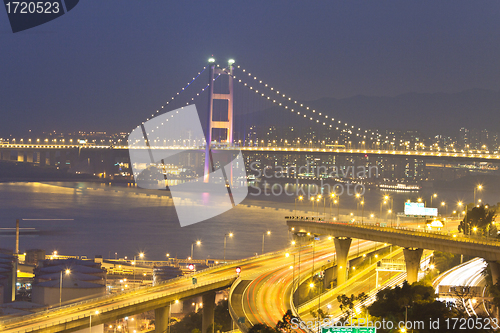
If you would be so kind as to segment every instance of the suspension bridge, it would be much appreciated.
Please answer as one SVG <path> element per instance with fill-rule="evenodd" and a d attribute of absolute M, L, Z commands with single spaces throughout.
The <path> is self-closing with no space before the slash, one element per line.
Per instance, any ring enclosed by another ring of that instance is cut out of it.
<path fill-rule="evenodd" d="M 420 143 L 391 139 L 374 129 L 363 129 L 335 117 L 335 110 L 318 110 L 293 98 L 230 59 L 225 67 L 217 64 L 214 58 L 210 58 L 207 65 L 192 78 L 188 83 L 156 109 L 143 121 L 142 125 L 153 119 L 170 111 L 193 104 L 197 107 L 204 135 L 182 140 L 170 140 L 151 137 L 148 144 L 156 149 L 175 150 L 206 150 L 208 146 L 214 149 L 239 150 L 246 152 L 282 154 L 326 154 L 400 157 L 466 161 L 471 162 L 500 160 L 500 155 L 497 151 L 460 149 L 453 147 L 424 146 Z M 130 149 L 124 142 L 97 143 L 84 141 L 67 143 L 63 140 L 52 142 L 29 139 L 29 142 L 0 142 L 0 158 L 4 160 L 14 160 L 44 164 L 46 158 L 31 155 L 31 151 L 49 155 L 51 150 L 68 151 L 120 151 Z M 279 129 L 286 119 L 289 124 L 301 124 Z M 273 109 L 268 120 L 263 111 Z M 17 152 L 18 158 L 12 158 L 12 152 Z"/>

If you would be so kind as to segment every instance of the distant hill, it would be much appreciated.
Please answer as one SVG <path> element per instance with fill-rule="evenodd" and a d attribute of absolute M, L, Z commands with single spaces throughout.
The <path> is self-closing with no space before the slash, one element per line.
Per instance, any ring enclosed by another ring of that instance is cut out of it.
<path fill-rule="evenodd" d="M 427 134 L 440 134 L 457 135 L 460 127 L 483 129 L 500 133 L 500 91 L 480 89 L 471 89 L 456 93 L 409 93 L 391 97 L 364 96 L 360 95 L 342 99 L 326 98 L 303 103 L 325 114 L 358 127 L 385 129 L 419 130 Z M 244 116 L 246 120 L 259 125 L 270 125 L 303 126 L 311 123 L 279 107 L 268 109 L 243 116 L 236 116 L 235 122 Z"/>

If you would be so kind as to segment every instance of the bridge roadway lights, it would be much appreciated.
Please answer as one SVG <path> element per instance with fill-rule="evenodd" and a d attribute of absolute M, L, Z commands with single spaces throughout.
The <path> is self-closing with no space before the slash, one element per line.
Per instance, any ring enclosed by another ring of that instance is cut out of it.
<path fill-rule="evenodd" d="M 405 260 L 407 273 L 407 283 L 411 284 L 418 281 L 418 271 L 420 266 L 420 262 L 423 251 L 423 249 L 419 248 L 415 249 L 407 248 L 403 248 L 403 252 Z"/>
<path fill-rule="evenodd" d="M 334 243 L 337 256 L 337 286 L 339 286 L 346 281 L 347 267 L 347 259 L 349 250 L 352 240 L 351 238 L 347 238 L 335 237 L 334 239 Z"/>
<path fill-rule="evenodd" d="M 165 306 L 160 308 L 155 309 L 155 333 L 163 333 L 167 332 L 168 328 L 168 324 L 170 308 L 170 303 Z"/>
<path fill-rule="evenodd" d="M 207 293 L 202 295 L 203 308 L 202 311 L 202 333 L 206 333 L 208 328 L 212 325 L 212 333 L 214 330 L 214 317 L 215 299 L 216 293 L 214 292 L 209 292 Z"/>

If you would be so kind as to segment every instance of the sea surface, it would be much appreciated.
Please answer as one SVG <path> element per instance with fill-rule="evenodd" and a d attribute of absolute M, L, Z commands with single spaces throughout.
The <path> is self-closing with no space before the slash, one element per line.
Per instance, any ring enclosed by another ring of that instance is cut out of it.
<path fill-rule="evenodd" d="M 313 212 L 312 201 L 298 201 L 295 195 L 272 195 L 270 189 L 266 192 L 262 190 L 259 196 L 249 195 L 242 203 L 231 210 L 204 222 L 184 227 L 180 227 L 170 195 L 168 191 L 143 190 L 135 187 L 85 182 L 13 182 L 0 184 L 0 228 L 14 228 L 16 219 L 20 220 L 20 228 L 35 228 L 43 233 L 37 236 L 20 236 L 20 252 L 30 249 L 45 249 L 48 255 L 54 251 L 64 255 L 84 255 L 90 258 L 100 254 L 105 258 L 126 257 L 131 258 L 141 252 L 145 253 L 146 259 L 163 260 L 168 252 L 173 257 L 185 258 L 190 255 L 191 244 L 199 240 L 203 243 L 194 246 L 194 259 L 222 259 L 225 233 L 233 232 L 235 237 L 227 238 L 227 259 L 238 259 L 261 253 L 263 234 L 269 230 L 272 234 L 264 236 L 265 252 L 278 250 L 289 246 L 290 238 L 284 217 L 303 210 Z M 456 202 L 460 200 L 472 200 L 473 191 L 442 190 L 435 189 L 423 192 L 385 192 L 393 198 L 395 212 L 403 212 L 403 204 L 408 198 L 414 201 L 419 197 L 423 197 L 429 207 L 431 193 L 438 192 L 438 198 L 434 199 L 433 206 L 437 207 L 441 201 L 447 201 L 449 213 L 456 208 Z M 383 193 L 376 189 L 366 190 L 364 221 L 377 221 Z M 345 194 L 340 198 L 342 214 L 363 214 L 355 198 Z M 330 209 L 328 199 L 314 205 L 314 215 L 336 215 L 337 207 Z M 13 235 L 2 235 L 0 239 L 0 248 L 14 249 L 15 241 Z M 477 195 L 485 202 L 497 203 L 498 192 L 485 191 Z M 297 191 L 296 185 L 287 184 L 288 193 L 304 194 L 310 186 L 301 187 L 305 192 Z M 444 205 L 439 213 L 446 213 Z M 387 210 L 388 206 L 382 205 L 383 211 Z"/>

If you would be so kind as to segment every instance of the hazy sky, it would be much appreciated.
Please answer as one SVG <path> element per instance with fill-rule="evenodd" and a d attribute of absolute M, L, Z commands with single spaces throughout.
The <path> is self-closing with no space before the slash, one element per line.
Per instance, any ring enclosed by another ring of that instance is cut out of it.
<path fill-rule="evenodd" d="M 407 92 L 455 92 L 471 88 L 500 89 L 500 1 L 240 1 L 82 0 L 72 11 L 53 21 L 26 31 L 12 34 L 5 10 L 0 9 L 0 137 L 21 129 L 69 131 L 80 130 L 130 130 L 160 106 L 202 69 L 211 54 L 224 63 L 230 58 L 288 94 L 302 100 L 312 100 L 324 97 L 347 97 L 359 94 L 391 96 Z"/>

